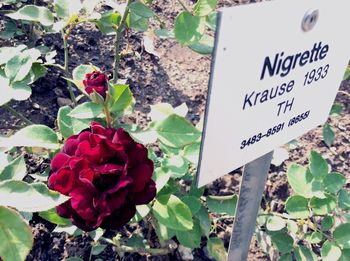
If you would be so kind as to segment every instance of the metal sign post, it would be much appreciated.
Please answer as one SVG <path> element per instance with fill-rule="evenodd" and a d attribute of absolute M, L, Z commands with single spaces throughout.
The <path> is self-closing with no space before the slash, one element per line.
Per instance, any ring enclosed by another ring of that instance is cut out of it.
<path fill-rule="evenodd" d="M 252 235 L 255 227 L 257 216 L 266 182 L 273 154 L 272 151 L 245 165 L 242 178 L 238 202 L 236 209 L 234 224 L 229 246 L 228 257 L 228 261 L 245 261 L 247 257 Z"/>

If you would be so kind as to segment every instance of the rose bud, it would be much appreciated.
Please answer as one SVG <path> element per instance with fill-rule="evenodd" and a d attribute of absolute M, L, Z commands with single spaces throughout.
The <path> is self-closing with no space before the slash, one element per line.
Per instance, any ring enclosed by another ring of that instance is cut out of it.
<path fill-rule="evenodd" d="M 94 71 L 94 72 L 86 74 L 83 83 L 85 90 L 89 95 L 94 92 L 94 90 L 104 98 L 106 97 L 106 93 L 108 89 L 108 78 L 106 74 L 99 71 Z"/>
<path fill-rule="evenodd" d="M 147 204 L 156 196 L 155 182 L 151 179 L 154 167 L 152 162 L 148 157 L 148 151 L 142 144 L 136 143 L 124 129 L 105 128 L 98 123 L 93 122 L 90 129 L 83 130 L 80 134 L 69 137 L 66 141 L 61 151 L 52 159 L 51 166 L 52 173 L 48 178 L 48 187 L 70 197 L 70 199 L 56 208 L 58 214 L 63 217 L 70 218 L 73 224 L 85 231 L 91 231 L 100 227 L 106 229 L 117 229 L 129 222 L 136 212 L 136 205 Z"/>

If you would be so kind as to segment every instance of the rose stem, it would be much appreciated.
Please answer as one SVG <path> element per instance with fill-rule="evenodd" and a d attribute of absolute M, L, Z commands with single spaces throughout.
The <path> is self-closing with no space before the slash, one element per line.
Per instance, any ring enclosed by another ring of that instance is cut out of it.
<path fill-rule="evenodd" d="M 72 27 L 68 28 L 65 34 L 62 30 L 63 45 L 64 49 L 64 69 L 66 78 L 69 78 L 69 59 L 68 42 L 68 38 L 70 34 Z M 70 96 L 71 100 L 73 101 L 74 107 L 77 105 L 77 102 L 74 94 L 72 88 L 71 82 L 68 79 L 67 81 L 68 89 Z"/>
<path fill-rule="evenodd" d="M 186 6 L 182 1 L 183 0 L 178 0 L 178 1 L 182 7 L 184 9 L 188 12 L 190 12 L 188 8 Z"/>
<path fill-rule="evenodd" d="M 113 80 L 113 84 L 116 84 L 118 79 L 118 75 L 120 59 L 121 59 L 120 48 L 121 41 L 124 27 L 125 27 L 126 19 L 129 12 L 129 7 L 132 1 L 133 0 L 128 0 L 127 2 L 123 16 L 119 26 L 116 31 L 115 42 L 115 56 L 114 67 Z"/>
<path fill-rule="evenodd" d="M 111 117 L 110 111 L 108 109 L 106 105 L 104 108 L 104 113 L 106 116 L 107 127 L 110 128 L 114 127 L 111 125 L 113 125 L 113 121 Z"/>
<path fill-rule="evenodd" d="M 113 245 L 118 253 L 122 252 L 135 253 L 143 254 L 160 255 L 165 255 L 170 253 L 171 251 L 170 249 L 166 248 L 138 248 L 127 246 L 123 246 L 115 244 L 112 240 L 102 237 L 101 236 L 100 240 Z"/>
<path fill-rule="evenodd" d="M 6 109 L 10 112 L 15 116 L 19 118 L 24 122 L 27 124 L 25 125 L 30 125 L 34 124 L 33 122 L 28 119 L 22 114 L 18 112 L 11 107 L 6 104 L 2 105 L 2 107 Z"/>

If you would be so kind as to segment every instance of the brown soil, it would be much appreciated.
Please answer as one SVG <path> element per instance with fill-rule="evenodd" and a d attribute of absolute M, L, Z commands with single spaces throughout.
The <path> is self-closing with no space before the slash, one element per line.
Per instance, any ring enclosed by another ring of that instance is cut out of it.
<path fill-rule="evenodd" d="M 127 80 L 130 85 L 136 99 L 136 110 L 135 121 L 142 126 L 148 121 L 146 114 L 150 111 L 150 105 L 160 102 L 167 102 L 176 107 L 185 102 L 189 108 L 188 119 L 196 124 L 203 115 L 205 106 L 210 68 L 211 57 L 199 55 L 171 40 L 157 40 L 155 44 L 159 57 L 149 54 L 143 50 L 142 34 L 134 34 L 129 37 L 134 51 L 141 53 L 140 59 L 131 55 L 124 57 L 121 62 L 120 77 Z M 289 151 L 289 158 L 280 166 L 271 166 L 264 197 L 269 205 L 274 202 L 276 211 L 282 211 L 285 200 L 292 193 L 286 178 L 286 168 L 291 161 L 306 165 L 311 150 L 316 150 L 326 157 L 333 170 L 350 177 L 350 152 L 349 148 L 350 136 L 350 109 L 349 96 L 339 93 L 336 101 L 343 104 L 345 109 L 340 117 L 333 118 L 329 121 L 336 131 L 336 139 L 334 144 L 329 148 L 323 143 L 321 126 L 309 132 L 298 139 L 298 147 Z M 87 235 L 72 237 L 65 233 L 52 232 L 55 226 L 35 215 L 31 223 L 35 240 L 35 246 L 26 260 L 62 260 L 68 257 L 78 256 L 85 260 L 89 260 L 92 239 Z M 59 106 L 57 98 L 69 98 L 66 86 L 66 82 L 61 78 L 62 72 L 50 69 L 46 77 L 36 82 L 33 87 L 33 95 L 29 100 L 22 102 L 11 102 L 11 106 L 28 117 L 33 122 L 55 127 L 55 119 Z M 107 72 L 111 73 L 113 61 L 113 37 L 103 36 L 91 23 L 77 26 L 69 40 L 71 59 L 70 66 L 71 70 L 80 64 L 92 63 Z M 234 193 L 238 193 L 241 176 L 241 170 L 236 170 L 230 174 L 226 175 L 206 187 L 205 195 L 226 195 Z M 167 0 L 155 0 L 153 6 L 159 6 L 155 10 L 166 22 L 169 29 L 181 7 L 177 1 Z M 21 122 L 1 108 L 0 129 L 2 135 L 8 135 L 21 126 Z M 62 41 L 58 35 L 45 36 L 41 41 L 46 45 L 50 46 L 58 52 L 56 62 L 62 64 L 63 54 Z M 228 247 L 232 227 L 233 219 L 229 218 L 220 223 L 215 232 L 224 242 L 225 247 Z M 44 170 L 50 164 L 39 157 L 26 155 L 29 174 Z M 181 260 L 180 254 L 176 250 L 174 254 L 164 257 L 144 257 L 137 254 L 126 254 L 121 260 Z M 248 260 L 271 260 L 268 256 L 264 254 L 254 238 L 251 244 Z M 103 260 L 119 260 L 113 248 L 109 246 L 99 256 L 93 256 L 91 260 L 99 258 Z M 196 260 L 210 260 L 203 240 L 201 248 L 192 251 Z M 229 6 L 250 1 L 237 1 L 221 0 L 219 6 Z M 121 232 L 127 235 L 136 228 L 134 224 L 124 228 Z M 350 88 L 350 82 L 343 82 L 340 89 L 349 92 Z M 7 41 L 0 41 L 0 46 L 8 46 L 14 43 Z M 142 222 L 139 226 L 142 232 L 147 233 L 147 229 Z"/>

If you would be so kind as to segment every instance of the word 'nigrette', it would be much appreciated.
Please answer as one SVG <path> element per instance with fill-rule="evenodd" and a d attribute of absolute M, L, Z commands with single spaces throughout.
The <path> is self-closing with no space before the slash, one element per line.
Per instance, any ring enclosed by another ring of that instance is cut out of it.
<path fill-rule="evenodd" d="M 266 72 L 272 77 L 279 74 L 283 77 L 287 76 L 291 70 L 295 69 L 296 65 L 302 67 L 308 63 L 312 63 L 325 58 L 329 50 L 329 45 L 324 45 L 320 42 L 314 44 L 313 48 L 297 54 L 284 57 L 284 52 L 277 53 L 272 64 L 270 57 L 268 56 L 265 58 L 261 75 L 260 80 L 264 79 Z"/>

